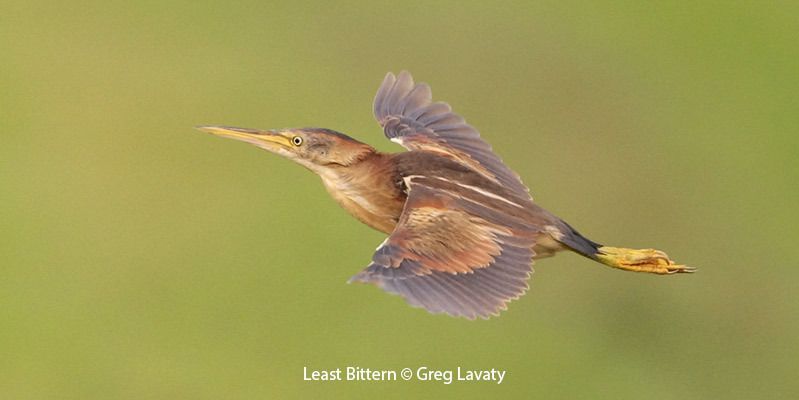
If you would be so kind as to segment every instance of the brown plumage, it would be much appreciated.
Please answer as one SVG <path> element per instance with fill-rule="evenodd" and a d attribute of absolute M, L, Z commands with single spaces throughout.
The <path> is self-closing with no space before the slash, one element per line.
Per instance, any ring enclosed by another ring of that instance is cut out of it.
<path fill-rule="evenodd" d="M 478 133 L 445 103 L 433 102 L 429 85 L 414 83 L 409 73 L 403 72 L 396 77 L 389 72 L 378 91 L 374 103 L 374 113 L 386 136 L 410 151 L 397 153 L 382 153 L 345 135 L 328 129 L 308 128 L 265 131 L 217 126 L 199 127 L 203 131 L 248 142 L 293 160 L 319 175 L 328 191 L 341 206 L 364 224 L 390 235 L 377 249 L 370 264 L 349 281 L 370 283 L 403 297 L 412 305 L 436 313 L 472 318 L 495 315 L 527 290 L 533 259 L 550 256 L 561 250 L 570 250 L 604 264 L 625 270 L 663 274 L 694 272 L 693 268 L 673 263 L 665 253 L 651 249 L 639 250 L 602 246 L 584 237 L 562 220 L 535 204 L 519 176 L 505 165 Z"/>

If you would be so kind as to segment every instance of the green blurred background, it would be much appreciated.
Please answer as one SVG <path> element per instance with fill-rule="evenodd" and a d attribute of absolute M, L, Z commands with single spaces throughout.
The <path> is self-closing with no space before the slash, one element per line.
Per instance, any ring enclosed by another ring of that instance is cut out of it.
<path fill-rule="evenodd" d="M 567 1 L 511 4 L 408 2 L 299 3 L 179 1 L 3 2 L 0 31 L 0 398 L 152 399 L 419 397 L 676 399 L 799 398 L 799 322 L 797 237 L 799 185 L 797 2 L 687 2 Z M 312 173 L 254 147 L 196 132 L 195 124 L 222 124 L 263 128 L 321 126 L 337 129 L 390 152 L 401 149 L 383 138 L 371 114 L 371 98 L 386 72 L 407 69 L 469 120 L 524 179 L 539 202 L 598 241 L 614 245 L 663 248 L 679 261 L 701 268 L 694 276 L 661 277 L 612 271 L 570 253 L 538 262 L 530 291 L 499 318 L 477 322 L 430 315 L 372 287 L 344 283 L 367 263 L 382 235 L 356 222 L 335 205 Z M 302 368 L 414 368 L 425 365 L 435 368 L 507 368 L 505 383 L 303 382 Z"/>

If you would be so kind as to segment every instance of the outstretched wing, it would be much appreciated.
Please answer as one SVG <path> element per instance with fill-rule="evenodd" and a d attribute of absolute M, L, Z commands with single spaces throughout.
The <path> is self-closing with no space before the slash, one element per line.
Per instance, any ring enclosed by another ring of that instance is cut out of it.
<path fill-rule="evenodd" d="M 528 190 L 517 174 L 507 167 L 497 155 L 493 153 L 490 145 L 481 139 L 477 130 L 466 123 L 461 116 L 453 112 L 448 104 L 443 102 L 432 102 L 432 95 L 430 87 L 424 83 L 415 84 L 410 74 L 403 70 L 396 78 L 391 72 L 387 74 L 376 95 L 374 102 L 374 114 L 389 139 L 398 143 L 410 150 L 419 150 L 435 152 L 464 164 L 522 196 L 529 196 Z"/>
<path fill-rule="evenodd" d="M 481 203 L 472 198 L 457 195 L 435 178 L 412 176 L 405 179 L 408 196 L 403 212 L 394 231 L 377 249 L 369 266 L 350 280 L 374 284 L 391 293 L 398 294 L 413 306 L 424 308 L 432 313 L 443 313 L 473 319 L 477 317 L 487 318 L 506 308 L 506 303 L 521 296 L 528 288 L 527 281 L 532 272 L 533 245 L 540 232 L 540 227 Z"/>

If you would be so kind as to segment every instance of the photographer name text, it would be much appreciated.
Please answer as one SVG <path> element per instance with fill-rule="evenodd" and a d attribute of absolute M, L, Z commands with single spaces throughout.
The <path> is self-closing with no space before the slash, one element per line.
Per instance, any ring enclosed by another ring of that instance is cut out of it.
<path fill-rule="evenodd" d="M 448 385 L 457 382 L 492 382 L 502 385 L 507 371 L 493 368 L 489 369 L 470 369 L 459 367 L 452 369 L 434 369 L 424 366 L 413 369 L 405 368 L 398 370 L 386 370 L 365 368 L 356 366 L 348 366 L 343 368 L 327 369 L 313 369 L 303 366 L 303 381 L 394 381 L 401 380 L 408 381 L 412 380 L 438 382 Z"/>

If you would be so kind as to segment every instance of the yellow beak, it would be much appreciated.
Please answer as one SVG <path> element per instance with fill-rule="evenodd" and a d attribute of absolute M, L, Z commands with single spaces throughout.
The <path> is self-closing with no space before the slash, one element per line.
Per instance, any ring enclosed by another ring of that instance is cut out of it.
<path fill-rule="evenodd" d="M 195 129 L 222 137 L 230 138 L 250 143 L 259 147 L 272 151 L 277 151 L 281 149 L 290 149 L 292 146 L 290 139 L 278 131 L 265 131 L 253 129 L 242 128 L 222 126 L 199 126 Z"/>

